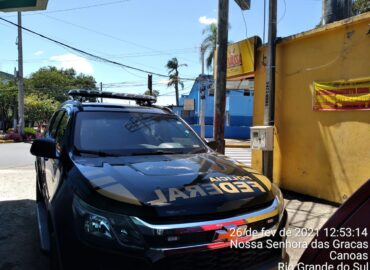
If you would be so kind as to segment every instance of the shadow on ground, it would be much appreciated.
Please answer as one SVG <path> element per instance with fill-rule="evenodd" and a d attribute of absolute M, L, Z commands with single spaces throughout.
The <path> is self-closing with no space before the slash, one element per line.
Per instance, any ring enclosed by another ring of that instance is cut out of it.
<path fill-rule="evenodd" d="M 14 201 L 0 201 L 0 270 L 48 270 L 48 260 L 46 256 L 40 252 L 39 245 L 39 241 L 36 216 L 35 200 L 16 200 Z"/>
<path fill-rule="evenodd" d="M 24 200 L 18 200 L 0 201 L 0 270 L 47 270 L 49 264 L 47 256 L 40 252 L 36 213 L 35 200 L 26 199 Z M 322 201 L 297 194 L 289 194 L 284 191 L 286 200 L 286 208 L 288 212 L 288 229 L 304 228 L 319 229 L 323 225 L 336 209 L 336 207 L 326 203 L 322 203 Z M 295 265 L 304 249 L 287 249 L 291 259 L 291 265 Z M 305 237 L 293 235 L 287 241 L 310 242 L 312 237 Z"/>
<path fill-rule="evenodd" d="M 288 213 L 288 219 L 287 228 L 291 233 L 287 238 L 287 251 L 290 257 L 290 266 L 294 267 L 304 251 L 305 244 L 308 245 L 315 235 L 315 232 L 320 229 L 336 210 L 338 205 L 327 201 L 304 195 L 283 190 L 285 201 L 285 206 Z M 290 247 L 288 243 L 299 243 L 297 247 Z"/>

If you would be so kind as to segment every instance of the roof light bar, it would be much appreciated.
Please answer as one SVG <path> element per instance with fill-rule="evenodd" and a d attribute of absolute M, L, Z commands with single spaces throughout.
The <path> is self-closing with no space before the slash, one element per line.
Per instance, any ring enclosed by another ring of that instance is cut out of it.
<path fill-rule="evenodd" d="M 76 97 L 85 97 L 106 98 L 116 99 L 131 100 L 135 100 L 138 105 L 151 105 L 157 101 L 155 96 L 142 95 L 125 93 L 104 92 L 100 92 L 95 90 L 70 90 L 68 93 L 69 96 Z"/>

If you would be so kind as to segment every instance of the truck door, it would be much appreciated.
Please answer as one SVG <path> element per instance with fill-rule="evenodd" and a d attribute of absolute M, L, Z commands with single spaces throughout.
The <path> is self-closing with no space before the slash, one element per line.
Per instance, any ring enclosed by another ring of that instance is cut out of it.
<path fill-rule="evenodd" d="M 48 200 L 51 200 L 57 188 L 60 176 L 60 159 L 44 158 L 45 165 L 46 191 L 48 196 Z M 59 157 L 62 146 L 62 142 L 64 135 L 65 129 L 67 125 L 68 121 L 68 114 L 63 110 L 58 111 L 51 126 L 50 127 L 48 136 L 56 141 L 57 146 L 56 153 L 57 157 Z"/>

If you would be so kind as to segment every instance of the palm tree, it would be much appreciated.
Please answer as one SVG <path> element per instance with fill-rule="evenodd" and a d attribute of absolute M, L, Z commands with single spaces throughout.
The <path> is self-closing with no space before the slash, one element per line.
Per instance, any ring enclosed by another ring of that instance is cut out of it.
<path fill-rule="evenodd" d="M 367 0 L 355 0 L 353 3 L 352 8 L 353 14 L 357 15 L 360 14 L 370 11 L 370 2 Z"/>
<path fill-rule="evenodd" d="M 214 56 L 214 54 L 217 44 L 217 24 L 213 23 L 212 23 L 205 28 L 202 33 L 203 35 L 207 34 L 206 35 L 201 45 L 201 51 L 207 52 L 208 50 L 208 55 L 206 59 L 206 68 L 211 69 L 212 64 Z"/>
<path fill-rule="evenodd" d="M 181 80 L 179 76 L 179 73 L 178 68 L 182 66 L 187 66 L 187 64 L 179 64 L 177 58 L 175 57 L 167 61 L 167 63 L 166 66 L 168 70 L 169 80 L 167 87 L 169 87 L 174 86 L 176 95 L 176 106 L 179 106 L 179 93 L 178 86 L 179 84 L 182 88 L 183 89 L 184 88 L 184 84 Z"/>

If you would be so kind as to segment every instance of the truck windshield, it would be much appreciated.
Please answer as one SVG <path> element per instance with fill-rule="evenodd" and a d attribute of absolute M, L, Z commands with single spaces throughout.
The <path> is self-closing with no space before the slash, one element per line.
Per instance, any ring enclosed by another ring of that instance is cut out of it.
<path fill-rule="evenodd" d="M 206 148 L 203 142 L 188 128 L 175 116 L 159 114 L 128 112 L 79 112 L 77 115 L 74 136 L 74 142 L 77 152 L 89 154 L 94 154 L 102 156 L 115 155 L 147 155 L 182 154 L 206 152 Z"/>

